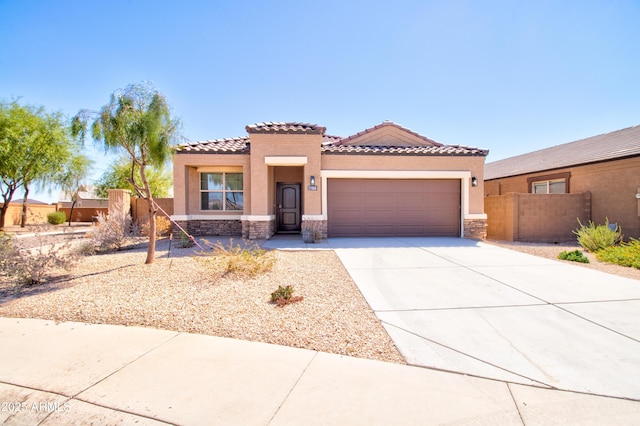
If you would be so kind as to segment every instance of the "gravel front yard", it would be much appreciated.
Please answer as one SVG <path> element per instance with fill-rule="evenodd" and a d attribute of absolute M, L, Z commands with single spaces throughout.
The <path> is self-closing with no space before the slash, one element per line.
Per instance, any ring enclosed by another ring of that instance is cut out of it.
<path fill-rule="evenodd" d="M 16 297 L 8 284 L 0 284 L 0 316 L 141 326 L 271 343 L 397 363 L 405 362 L 381 324 L 364 299 L 333 251 L 275 251 L 276 261 L 273 271 L 247 280 L 220 276 L 203 257 L 190 255 L 194 250 L 172 247 L 171 257 L 167 258 L 168 239 L 158 242 L 155 264 L 145 266 L 146 246 L 137 249 L 86 257 L 66 275 L 48 284 L 27 289 Z M 304 297 L 303 301 L 280 307 L 270 303 L 270 294 L 280 286 L 293 285 L 296 295 Z"/>
<path fill-rule="evenodd" d="M 534 243 L 518 242 L 507 242 L 503 241 L 487 240 L 488 243 L 538 256 L 569 263 L 575 265 L 633 279 L 640 280 L 640 269 L 599 262 L 593 253 L 584 252 L 577 242 L 568 242 L 557 244 Z M 590 264 L 568 261 L 562 261 L 557 259 L 558 254 L 563 251 L 573 251 L 577 249 L 583 251 L 586 256 L 590 261 Z"/>
<path fill-rule="evenodd" d="M 192 256 L 194 249 L 173 248 L 168 258 L 168 239 L 158 241 L 156 260 L 153 265 L 144 265 L 146 246 L 120 252 L 84 257 L 73 269 L 47 284 L 24 289 L 17 295 L 10 283 L 0 283 L 0 316 L 142 326 L 271 343 L 397 363 L 405 362 L 381 324 L 364 299 L 333 251 L 275 251 L 270 254 L 277 257 L 273 271 L 246 280 L 222 275 L 201 256 Z M 486 241 L 492 244 L 556 260 L 561 251 L 579 248 L 575 242 L 561 245 Z M 601 263 L 592 254 L 586 253 L 592 264 L 571 263 L 581 266 L 640 280 L 640 270 Z M 270 294 L 280 286 L 292 285 L 295 290 L 294 296 L 303 296 L 304 300 L 279 308 L 270 302 Z"/>

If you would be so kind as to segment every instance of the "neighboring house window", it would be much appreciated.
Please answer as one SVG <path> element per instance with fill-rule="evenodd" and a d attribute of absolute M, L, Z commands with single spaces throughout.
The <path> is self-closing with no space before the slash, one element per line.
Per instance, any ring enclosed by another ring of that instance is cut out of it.
<path fill-rule="evenodd" d="M 201 193 L 201 210 L 242 211 L 244 206 L 243 199 L 243 173 L 219 172 L 213 172 L 211 173 L 201 173 L 201 183 L 200 187 Z"/>
<path fill-rule="evenodd" d="M 561 194 L 566 193 L 566 183 L 564 179 L 559 180 L 555 180 L 534 182 L 532 184 L 532 193 L 539 194 Z"/>
<path fill-rule="evenodd" d="M 544 175 L 540 175 L 527 178 L 527 181 L 530 193 L 541 194 L 555 194 L 570 193 L 570 184 L 571 172 L 563 172 L 559 173 Z"/>

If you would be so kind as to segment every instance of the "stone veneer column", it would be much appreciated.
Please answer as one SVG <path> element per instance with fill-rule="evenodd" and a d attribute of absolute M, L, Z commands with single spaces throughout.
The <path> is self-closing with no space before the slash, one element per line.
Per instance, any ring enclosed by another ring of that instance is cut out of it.
<path fill-rule="evenodd" d="M 252 240 L 261 239 L 268 239 L 275 234 L 275 219 L 271 220 L 265 221 L 248 221 L 246 220 L 242 222 L 242 237 L 246 239 Z"/>
<path fill-rule="evenodd" d="M 464 219 L 464 238 L 477 239 L 481 240 L 485 240 L 487 236 L 487 226 L 486 219 Z"/>

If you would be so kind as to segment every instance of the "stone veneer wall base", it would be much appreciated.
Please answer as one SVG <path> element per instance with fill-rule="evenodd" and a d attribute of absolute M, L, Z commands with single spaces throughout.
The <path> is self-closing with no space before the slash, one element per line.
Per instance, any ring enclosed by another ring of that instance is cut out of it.
<path fill-rule="evenodd" d="M 471 239 L 485 240 L 487 236 L 487 223 L 486 219 L 464 219 L 464 233 L 463 237 Z"/>
<path fill-rule="evenodd" d="M 176 223 L 186 230 L 190 235 L 197 236 L 242 236 L 243 229 L 241 220 L 189 220 L 187 221 L 176 221 Z M 180 229 L 174 226 L 173 233 L 176 238 L 180 238 Z"/>
<path fill-rule="evenodd" d="M 276 228 L 276 224 L 275 219 L 267 221 L 242 221 L 242 238 L 251 240 L 262 239 L 268 239 L 275 234 Z"/>

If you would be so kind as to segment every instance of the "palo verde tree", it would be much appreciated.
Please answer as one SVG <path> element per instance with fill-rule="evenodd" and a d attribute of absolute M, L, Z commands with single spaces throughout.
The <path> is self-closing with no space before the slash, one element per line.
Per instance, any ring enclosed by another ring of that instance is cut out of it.
<path fill-rule="evenodd" d="M 95 188 L 96 195 L 103 198 L 108 198 L 108 189 L 127 189 L 135 192 L 135 188 L 128 182 L 132 175 L 132 167 L 134 170 L 133 176 L 139 186 L 141 186 L 138 167 L 126 156 L 122 156 L 113 162 L 96 183 Z M 152 196 L 156 198 L 168 197 L 171 189 L 173 178 L 170 168 L 163 164 L 161 167 L 149 165 L 146 169 L 146 176 L 148 181 Z"/>
<path fill-rule="evenodd" d="M 55 177 L 55 181 L 67 195 L 68 194 L 71 200 L 71 204 L 68 224 L 71 226 L 73 211 L 78 199 L 82 184 L 86 179 L 89 174 L 93 162 L 89 158 L 82 154 L 74 154 L 69 159 L 63 171 Z"/>
<path fill-rule="evenodd" d="M 73 152 L 74 145 L 68 131 L 68 124 L 60 112 L 46 113 L 43 107 L 37 107 L 20 105 L 16 100 L 10 103 L 0 102 L 0 189 L 4 203 L 0 211 L 0 229 L 4 228 L 6 212 L 15 192 L 22 186 L 24 193 L 21 227 L 25 225 L 27 213 L 27 200 L 31 184 L 38 184 L 43 187 L 48 184 L 53 182 L 55 176 L 63 170 L 64 166 Z"/>
<path fill-rule="evenodd" d="M 157 207 L 154 202 L 147 175 L 147 166 L 161 167 L 169 160 L 171 153 L 171 144 L 179 138 L 179 121 L 171 118 L 169 107 L 164 96 L 148 84 L 130 85 L 113 93 L 109 101 L 97 114 L 83 109 L 72 119 L 72 133 L 83 141 L 90 120 L 93 140 L 103 143 L 106 151 L 123 152 L 130 156 L 132 167 L 128 181 L 134 189 L 137 196 L 147 200 L 149 216 L 149 246 L 145 263 L 150 264 L 154 262 L 156 235 L 156 219 Z"/>

